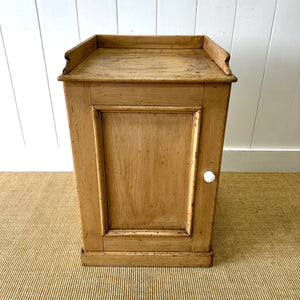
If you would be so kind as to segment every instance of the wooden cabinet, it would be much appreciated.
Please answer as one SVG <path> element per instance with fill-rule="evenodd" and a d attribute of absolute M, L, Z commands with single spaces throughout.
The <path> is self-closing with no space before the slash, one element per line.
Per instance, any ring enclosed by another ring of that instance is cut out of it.
<path fill-rule="evenodd" d="M 58 79 L 63 81 L 69 121 L 83 242 L 82 261 L 83 265 L 124 266 L 211 266 L 213 254 L 211 247 L 212 228 L 217 192 L 226 117 L 231 85 L 237 79 L 231 72 L 228 64 L 229 54 L 205 36 L 129 36 L 97 35 L 66 52 L 67 65 Z"/>

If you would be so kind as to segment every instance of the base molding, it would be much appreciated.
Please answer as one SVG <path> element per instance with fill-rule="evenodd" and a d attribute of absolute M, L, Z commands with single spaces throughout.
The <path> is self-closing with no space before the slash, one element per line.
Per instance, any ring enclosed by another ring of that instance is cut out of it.
<path fill-rule="evenodd" d="M 300 149 L 226 149 L 226 147 L 223 151 L 223 156 L 222 160 L 221 171 L 238 172 L 300 172 Z"/>
<path fill-rule="evenodd" d="M 83 265 L 90 266 L 157 266 L 182 267 L 208 267 L 212 266 L 213 256 L 213 251 L 201 252 L 87 252 L 82 249 L 81 257 L 81 261 Z"/>

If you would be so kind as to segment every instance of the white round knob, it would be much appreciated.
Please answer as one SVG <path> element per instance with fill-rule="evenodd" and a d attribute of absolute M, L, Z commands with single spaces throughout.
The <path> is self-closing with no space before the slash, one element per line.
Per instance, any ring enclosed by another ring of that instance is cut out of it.
<path fill-rule="evenodd" d="M 210 171 L 206 171 L 204 174 L 204 181 L 208 183 L 209 183 L 213 182 L 216 178 L 215 174 L 214 173 Z"/>

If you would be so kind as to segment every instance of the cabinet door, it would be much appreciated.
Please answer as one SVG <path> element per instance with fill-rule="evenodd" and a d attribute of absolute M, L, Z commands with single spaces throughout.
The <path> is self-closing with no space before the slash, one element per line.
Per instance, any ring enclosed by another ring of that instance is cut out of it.
<path fill-rule="evenodd" d="M 81 225 L 84 253 L 99 254 L 97 265 L 106 261 L 105 253 L 114 252 L 117 258 L 120 252 L 149 251 L 190 251 L 197 255 L 201 252 L 211 255 L 212 226 L 215 208 L 227 110 L 231 84 L 184 85 L 130 85 L 125 86 L 100 84 L 91 86 L 88 82 L 64 82 L 64 87 L 68 114 Z M 216 178 L 212 183 L 205 182 L 204 175 L 207 170 L 215 174 Z M 194 263 L 195 256 L 188 258 Z M 140 106 L 146 102 L 151 106 Z"/>
<path fill-rule="evenodd" d="M 126 106 L 99 106 L 92 106 L 96 152 L 101 222 L 103 237 L 103 251 L 191 251 L 193 213 L 198 155 L 200 137 L 201 113 L 201 107 Z"/>

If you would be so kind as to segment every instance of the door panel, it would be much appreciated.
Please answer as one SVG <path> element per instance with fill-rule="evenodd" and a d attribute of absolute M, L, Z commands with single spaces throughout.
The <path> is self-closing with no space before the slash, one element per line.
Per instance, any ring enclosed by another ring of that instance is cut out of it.
<path fill-rule="evenodd" d="M 104 112 L 102 118 L 106 173 L 109 228 L 114 229 L 152 229 L 156 230 L 169 229 L 184 229 L 186 216 L 186 200 L 188 177 L 191 133 L 192 123 L 192 114 L 143 113 L 135 112 L 124 113 Z"/>
<path fill-rule="evenodd" d="M 104 249 L 107 248 L 125 251 L 126 243 L 118 243 L 118 238 L 127 238 L 134 237 L 130 242 L 135 244 L 134 240 L 147 242 L 151 250 L 156 243 L 154 238 L 171 236 L 170 245 L 177 242 L 181 249 L 190 248 L 177 240 L 181 238 L 191 236 L 192 227 L 194 192 L 196 179 L 200 123 L 200 107 L 171 107 L 113 106 L 93 106 L 93 110 L 96 148 L 97 152 L 99 188 L 103 199 L 100 200 L 102 219 L 105 223 L 106 233 L 104 237 Z"/>

